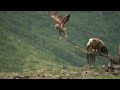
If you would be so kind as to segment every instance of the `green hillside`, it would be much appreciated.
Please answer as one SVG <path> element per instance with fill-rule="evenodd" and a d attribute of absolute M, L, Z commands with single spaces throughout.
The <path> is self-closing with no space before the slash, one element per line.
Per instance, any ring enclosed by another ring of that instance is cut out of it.
<path fill-rule="evenodd" d="M 83 66 L 87 64 L 86 57 L 87 56 L 78 51 L 71 46 L 78 45 L 83 48 L 85 48 L 86 42 L 87 44 L 89 38 L 93 37 L 97 37 L 103 40 L 104 42 L 107 46 L 109 53 L 115 55 L 117 52 L 118 45 L 120 44 L 120 22 L 119 24 L 120 18 L 120 12 L 116 11 L 107 12 L 95 11 L 74 11 L 71 13 L 71 17 L 69 22 L 66 25 L 69 29 L 68 39 L 64 38 L 61 40 L 59 39 L 59 35 L 57 30 L 54 30 L 54 23 L 52 19 L 48 15 L 47 11 L 0 11 L 0 72 L 21 71 L 25 69 L 29 69 L 52 68 L 58 68 L 62 66 L 67 65 L 74 67 L 79 67 Z M 107 62 L 106 58 L 97 57 L 97 61 L 95 65 L 99 65 L 106 64 Z M 64 15 L 70 11 L 64 12 L 63 11 L 59 14 Z"/>

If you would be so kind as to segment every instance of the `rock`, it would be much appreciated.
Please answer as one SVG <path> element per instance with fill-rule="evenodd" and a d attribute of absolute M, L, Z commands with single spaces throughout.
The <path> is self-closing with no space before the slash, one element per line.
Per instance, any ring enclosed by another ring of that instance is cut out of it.
<path fill-rule="evenodd" d="M 50 73 L 46 73 L 41 77 L 47 79 L 53 78 L 52 77 L 52 75 Z"/>
<path fill-rule="evenodd" d="M 109 70 L 108 66 L 104 65 L 102 67 L 103 71 L 104 69 L 107 73 Z"/>
<path fill-rule="evenodd" d="M 120 65 L 114 65 L 114 67 L 113 65 L 114 69 L 120 70 Z"/>
<path fill-rule="evenodd" d="M 87 65 L 83 67 L 85 68 L 83 69 L 89 69 L 87 70 L 92 69 L 95 67 L 91 65 Z"/>
<path fill-rule="evenodd" d="M 28 79 L 30 77 L 28 76 L 14 76 L 14 79 Z"/>
<path fill-rule="evenodd" d="M 82 74 L 83 77 L 89 76 L 89 75 L 91 71 L 84 71 Z"/>
<path fill-rule="evenodd" d="M 69 68 L 69 67 L 65 65 L 60 69 L 68 70 Z"/>
<path fill-rule="evenodd" d="M 58 80 L 59 79 L 68 79 L 63 76 L 59 76 Z"/>
<path fill-rule="evenodd" d="M 116 75 L 114 76 L 119 75 L 120 75 L 120 70 L 114 70 L 113 75 Z"/>

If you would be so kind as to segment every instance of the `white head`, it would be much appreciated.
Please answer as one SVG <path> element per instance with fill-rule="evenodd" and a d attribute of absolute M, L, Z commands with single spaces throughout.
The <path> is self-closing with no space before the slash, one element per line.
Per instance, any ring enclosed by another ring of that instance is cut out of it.
<path fill-rule="evenodd" d="M 104 45 L 103 41 L 97 38 L 90 38 L 88 44 L 87 42 L 87 46 L 91 45 L 89 44 L 92 43 L 93 40 L 96 39 L 98 40 Z"/>
<path fill-rule="evenodd" d="M 89 42 L 87 44 L 88 47 L 90 44 L 93 40 L 93 38 L 89 39 Z"/>

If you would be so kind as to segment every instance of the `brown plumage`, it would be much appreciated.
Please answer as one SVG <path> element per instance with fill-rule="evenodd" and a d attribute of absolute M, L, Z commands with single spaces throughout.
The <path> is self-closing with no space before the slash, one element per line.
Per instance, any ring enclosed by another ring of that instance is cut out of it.
<path fill-rule="evenodd" d="M 106 54 L 108 55 L 108 51 L 105 45 L 102 40 L 101 40 L 97 38 L 90 38 L 88 43 L 87 44 L 86 50 L 92 52 L 96 53 L 101 54 L 101 53 Z M 95 62 L 95 59 L 96 55 L 92 54 L 87 54 L 87 58 L 88 62 L 92 61 L 90 62 L 93 63 Z"/>
<path fill-rule="evenodd" d="M 65 26 L 65 24 L 69 21 L 70 17 L 70 14 L 65 15 L 64 17 L 57 14 L 59 13 L 56 11 L 48 11 L 49 14 L 54 21 L 55 23 L 55 29 L 59 30 L 60 38 L 61 40 L 62 32 L 63 32 L 67 39 L 68 35 L 67 37 L 67 31 L 66 33 L 67 29 Z"/>

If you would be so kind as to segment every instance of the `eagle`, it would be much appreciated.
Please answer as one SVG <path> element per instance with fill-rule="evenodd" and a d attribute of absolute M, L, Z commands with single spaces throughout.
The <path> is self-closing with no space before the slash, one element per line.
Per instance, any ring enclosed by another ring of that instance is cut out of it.
<path fill-rule="evenodd" d="M 58 15 L 58 12 L 56 11 L 48 11 L 48 13 L 52 19 L 53 19 L 55 23 L 55 27 L 54 28 L 58 30 L 59 30 L 60 39 L 62 39 L 62 34 L 63 32 L 66 37 L 67 38 L 68 38 L 67 31 L 67 27 L 66 29 L 65 24 L 69 21 L 71 13 L 70 15 L 70 13 L 65 15 L 66 16 L 62 16 Z"/>
<path fill-rule="evenodd" d="M 86 50 L 92 52 L 102 54 L 100 53 L 108 55 L 108 51 L 106 46 L 103 41 L 98 38 L 90 38 L 87 44 Z M 91 63 L 94 63 L 95 61 L 95 59 L 96 55 L 88 54 L 87 55 L 87 59 L 89 64 L 91 60 Z"/>
<path fill-rule="evenodd" d="M 95 52 L 98 52 L 100 55 L 100 53 L 107 54 L 108 56 L 108 51 L 103 41 L 98 38 L 90 38 L 88 43 L 87 44 L 87 50 L 90 49 Z"/>

